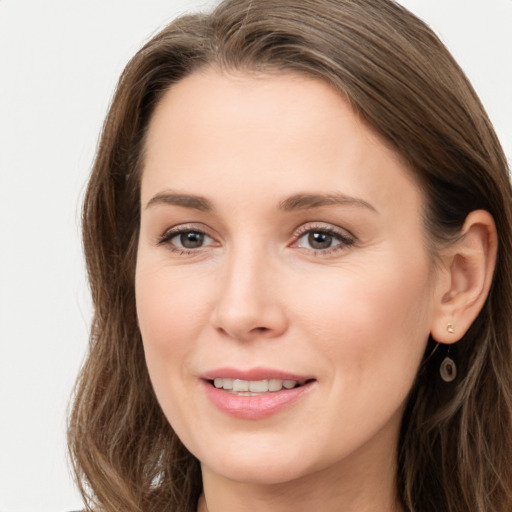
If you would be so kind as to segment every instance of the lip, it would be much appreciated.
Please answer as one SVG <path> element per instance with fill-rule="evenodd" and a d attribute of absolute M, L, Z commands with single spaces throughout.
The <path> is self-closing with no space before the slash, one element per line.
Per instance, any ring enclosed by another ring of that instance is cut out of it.
<path fill-rule="evenodd" d="M 257 368 L 246 370 L 230 368 L 219 368 L 200 375 L 207 396 L 214 406 L 223 413 L 236 418 L 254 420 L 267 418 L 280 412 L 298 401 L 313 389 L 316 382 L 314 378 L 273 369 Z M 267 379 L 294 380 L 306 383 L 298 387 L 277 391 L 255 396 L 242 396 L 230 393 L 222 389 L 215 388 L 210 381 L 216 378 L 229 378 L 253 381 Z"/>
<path fill-rule="evenodd" d="M 228 378 L 253 381 L 268 379 L 291 380 L 302 382 L 315 379 L 310 375 L 304 375 L 294 374 L 276 369 L 258 367 L 244 370 L 230 367 L 223 367 L 220 368 L 209 370 L 199 376 L 204 380 L 213 380 L 216 378 Z"/>

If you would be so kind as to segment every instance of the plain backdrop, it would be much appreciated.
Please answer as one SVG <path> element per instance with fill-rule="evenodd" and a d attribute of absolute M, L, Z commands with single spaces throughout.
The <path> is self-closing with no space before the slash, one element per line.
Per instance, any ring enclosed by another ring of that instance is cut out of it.
<path fill-rule="evenodd" d="M 65 441 L 66 408 L 73 383 L 86 349 L 91 310 L 81 250 L 79 210 L 99 131 L 118 77 L 129 58 L 150 35 L 180 13 L 214 5 L 214 0 L 0 0 L 0 381 L 0 512 L 65 512 L 82 506 L 67 467 Z M 510 161 L 512 157 L 512 0 L 401 0 L 403 4 L 428 22 L 442 38 L 473 82 L 493 122 Z"/>

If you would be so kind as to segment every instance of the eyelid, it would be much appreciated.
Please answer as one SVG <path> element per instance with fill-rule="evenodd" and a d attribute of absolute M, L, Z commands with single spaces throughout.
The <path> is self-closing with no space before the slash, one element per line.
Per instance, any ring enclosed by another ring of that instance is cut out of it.
<path fill-rule="evenodd" d="M 351 246 L 355 244 L 357 239 L 352 233 L 345 229 L 326 223 L 314 222 L 304 224 L 297 228 L 293 236 L 292 247 L 297 247 L 297 244 L 304 235 L 310 232 L 320 232 L 328 234 L 338 239 L 341 242 L 334 246 L 326 249 L 311 249 L 300 247 L 299 248 L 314 254 L 317 255 L 326 256 L 336 252 L 345 251 Z"/>
<path fill-rule="evenodd" d="M 308 222 L 301 225 L 295 230 L 294 234 L 294 238 L 298 238 L 305 233 L 316 230 L 329 233 L 341 237 L 339 238 L 350 239 L 354 240 L 357 238 L 351 232 L 344 228 L 339 227 L 329 223 L 319 222 Z"/>
<path fill-rule="evenodd" d="M 169 243 L 171 239 L 183 233 L 190 232 L 196 232 L 205 235 L 214 241 L 216 241 L 212 233 L 203 225 L 199 225 L 196 223 L 188 223 L 184 224 L 179 224 L 171 227 L 165 230 L 162 234 L 157 237 L 157 245 L 164 245 Z M 175 247 L 176 250 L 183 251 L 197 252 L 201 249 L 204 249 L 204 246 L 197 249 L 182 249 L 178 247 Z"/>
<path fill-rule="evenodd" d="M 316 255 L 325 256 L 336 252 L 345 251 L 356 242 L 356 238 L 352 233 L 345 229 L 328 223 L 316 222 L 304 223 L 296 229 L 294 233 L 289 247 L 295 247 Z M 196 254 L 206 249 L 220 245 L 209 228 L 201 224 L 193 223 L 186 223 L 173 226 L 165 230 L 162 234 L 158 236 L 156 241 L 157 245 L 168 246 L 170 250 L 183 254 Z M 316 231 L 327 234 L 337 239 L 339 243 L 330 248 L 322 249 L 305 248 L 297 245 L 299 241 L 305 234 Z M 192 249 L 183 248 L 170 243 L 174 237 L 186 232 L 196 232 L 204 235 L 211 239 L 212 243 Z"/>

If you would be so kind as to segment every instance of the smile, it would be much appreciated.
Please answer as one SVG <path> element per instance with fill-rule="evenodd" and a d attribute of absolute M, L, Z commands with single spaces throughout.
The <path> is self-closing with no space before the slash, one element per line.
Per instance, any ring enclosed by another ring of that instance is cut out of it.
<path fill-rule="evenodd" d="M 263 419 L 276 414 L 292 406 L 314 390 L 318 383 L 316 379 L 271 370 L 257 369 L 246 371 L 240 371 L 233 369 L 217 370 L 202 376 L 202 380 L 206 394 L 210 402 L 222 413 L 239 419 L 256 420 Z"/>
<path fill-rule="evenodd" d="M 218 389 L 222 389 L 238 396 L 258 396 L 262 394 L 281 391 L 283 389 L 292 389 L 298 386 L 304 385 L 306 381 L 301 382 L 294 380 L 268 379 L 258 380 L 247 380 L 227 378 L 215 378 L 213 381 L 213 385 Z"/>

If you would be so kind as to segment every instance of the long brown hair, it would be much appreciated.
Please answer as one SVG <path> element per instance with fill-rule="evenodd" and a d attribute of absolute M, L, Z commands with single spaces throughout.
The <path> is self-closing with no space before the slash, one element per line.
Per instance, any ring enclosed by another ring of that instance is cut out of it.
<path fill-rule="evenodd" d="M 88 356 L 78 379 L 69 424 L 69 448 L 76 477 L 87 505 L 101 511 L 194 511 L 202 487 L 198 461 L 184 448 L 159 408 L 148 377 L 135 311 L 134 276 L 139 218 L 139 186 L 145 136 L 150 116 L 165 91 L 173 84 L 201 68 L 214 65 L 226 70 L 302 73 L 325 81 L 345 96 L 360 116 L 407 160 L 427 199 L 425 223 L 433 248 L 456 237 L 468 213 L 478 208 L 490 211 L 497 225 L 499 248 L 494 281 L 486 303 L 470 330 L 452 349 L 459 368 L 457 380 L 447 385 L 439 377 L 439 358 L 443 358 L 442 347 L 430 357 L 435 341 L 430 340 L 404 415 L 398 451 L 398 493 L 405 508 L 412 512 L 503 512 L 512 510 L 512 194 L 506 159 L 483 108 L 465 76 L 441 42 L 425 24 L 392 0 L 227 0 L 211 13 L 180 17 L 151 39 L 131 60 L 122 75 L 105 123 L 83 207 L 83 239 L 95 312 Z"/>

